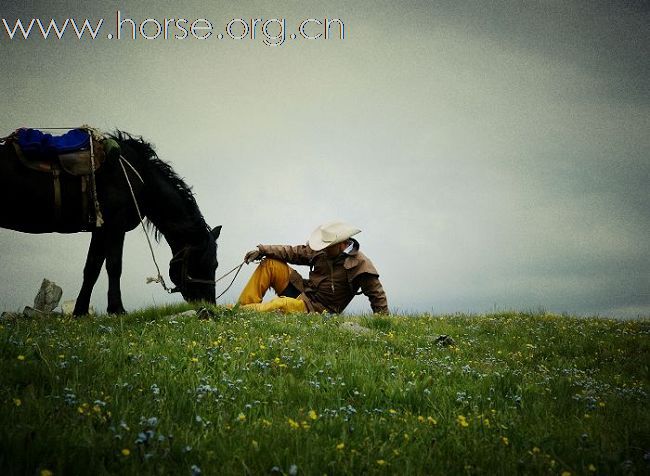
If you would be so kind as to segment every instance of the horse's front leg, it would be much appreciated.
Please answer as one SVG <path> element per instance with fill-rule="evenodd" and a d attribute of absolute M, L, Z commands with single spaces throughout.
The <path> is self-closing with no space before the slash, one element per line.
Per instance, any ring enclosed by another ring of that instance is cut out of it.
<path fill-rule="evenodd" d="M 122 270 L 123 244 L 124 245 L 125 231 L 111 231 L 107 236 L 105 243 L 106 257 L 106 268 L 108 276 L 108 303 L 107 312 L 110 314 L 122 314 L 126 312 L 123 306 L 121 295 L 120 281 Z"/>
<path fill-rule="evenodd" d="M 75 304 L 73 315 L 77 317 L 88 314 L 89 307 L 92 291 L 101 270 L 105 257 L 105 234 L 103 230 L 99 230 L 93 232 L 83 273 L 83 283 Z"/>

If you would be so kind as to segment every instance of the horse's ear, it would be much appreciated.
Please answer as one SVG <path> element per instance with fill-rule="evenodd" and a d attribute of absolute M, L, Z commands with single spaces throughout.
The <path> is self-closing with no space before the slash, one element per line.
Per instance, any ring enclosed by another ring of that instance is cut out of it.
<path fill-rule="evenodd" d="M 211 230 L 211 233 L 216 241 L 220 235 L 222 225 L 220 225 Z"/>

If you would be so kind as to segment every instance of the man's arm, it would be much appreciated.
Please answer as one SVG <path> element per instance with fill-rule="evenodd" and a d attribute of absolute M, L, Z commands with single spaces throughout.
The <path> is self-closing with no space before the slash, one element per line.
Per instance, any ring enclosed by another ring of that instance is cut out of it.
<path fill-rule="evenodd" d="M 389 314 L 387 299 L 381 283 L 378 276 L 370 273 L 363 273 L 356 278 L 363 294 L 367 296 L 370 302 L 371 307 L 374 313 L 379 314 Z"/>
<path fill-rule="evenodd" d="M 312 258 L 316 253 L 307 246 L 305 245 L 292 246 L 286 245 L 258 245 L 258 248 L 263 255 L 263 256 L 280 260 L 289 264 L 302 265 L 309 265 Z"/>

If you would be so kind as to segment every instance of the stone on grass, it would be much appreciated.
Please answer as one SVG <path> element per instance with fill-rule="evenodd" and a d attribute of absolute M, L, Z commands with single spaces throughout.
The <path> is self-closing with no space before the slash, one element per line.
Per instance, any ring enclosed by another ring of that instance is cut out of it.
<path fill-rule="evenodd" d="M 4 311 L 0 316 L 0 320 L 11 319 L 15 319 L 21 317 L 22 317 L 22 313 L 12 312 Z"/>
<path fill-rule="evenodd" d="M 64 301 L 61 305 L 62 310 L 64 315 L 72 315 L 73 313 L 76 302 L 76 300 L 72 299 L 73 300 L 68 300 Z"/>
<path fill-rule="evenodd" d="M 169 320 L 170 321 L 175 321 L 181 319 L 185 319 L 191 317 L 195 317 L 196 315 L 197 314 L 195 310 L 188 310 L 183 312 L 164 316 L 164 318 Z"/>
<path fill-rule="evenodd" d="M 39 311 L 45 313 L 51 313 L 58 305 L 63 293 L 62 288 L 47 279 L 43 279 L 41 286 L 35 298 L 33 307 L 35 311 Z"/>
<path fill-rule="evenodd" d="M 372 330 L 357 323 L 352 321 L 346 321 L 341 323 L 339 327 L 344 330 L 357 334 L 368 334 L 372 332 Z"/>
<path fill-rule="evenodd" d="M 22 315 L 25 317 L 30 318 L 36 318 L 46 316 L 50 314 L 43 311 L 33 308 L 29 306 L 26 306 L 23 311 Z"/>
<path fill-rule="evenodd" d="M 73 314 L 76 302 L 76 299 L 73 299 L 64 301 L 61 305 L 62 314 L 66 316 L 72 316 Z M 95 311 L 94 306 L 90 305 L 88 309 L 88 316 L 95 316 Z"/>

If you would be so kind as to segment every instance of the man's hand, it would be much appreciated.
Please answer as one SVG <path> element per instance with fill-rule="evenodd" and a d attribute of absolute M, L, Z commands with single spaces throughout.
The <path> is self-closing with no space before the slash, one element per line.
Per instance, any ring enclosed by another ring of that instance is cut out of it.
<path fill-rule="evenodd" d="M 254 261 L 261 259 L 263 256 L 262 252 L 258 249 L 256 249 L 246 253 L 244 259 L 244 263 L 248 264 Z"/>

